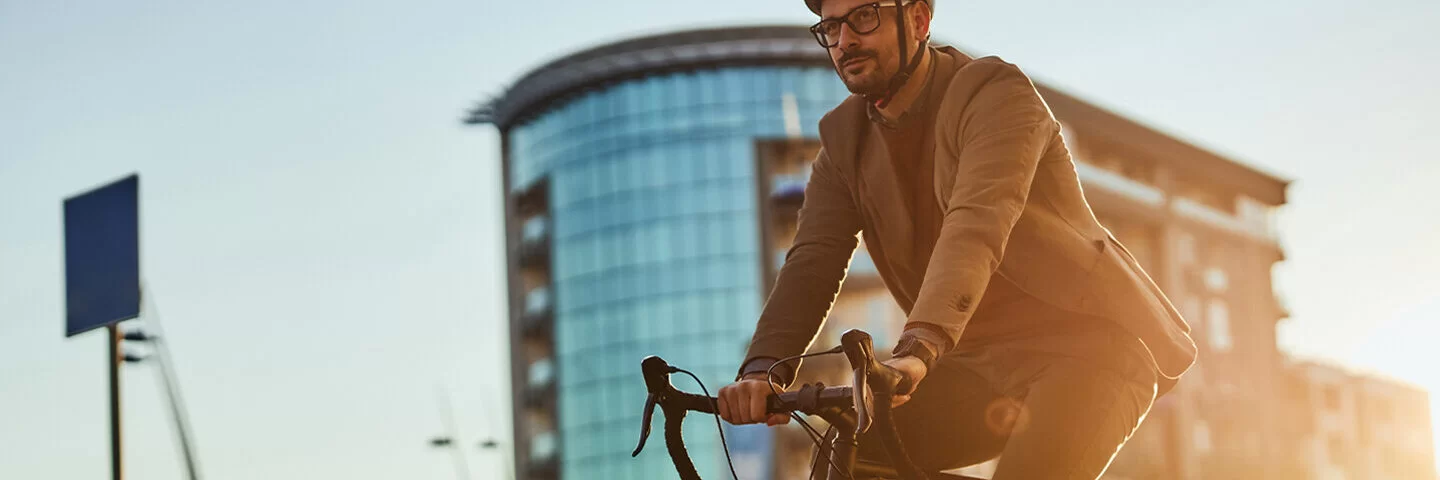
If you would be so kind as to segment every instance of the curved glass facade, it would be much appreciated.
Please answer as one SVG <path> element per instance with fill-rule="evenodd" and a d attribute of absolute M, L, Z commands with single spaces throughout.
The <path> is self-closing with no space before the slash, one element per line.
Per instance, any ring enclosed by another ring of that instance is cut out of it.
<path fill-rule="evenodd" d="M 666 478 L 674 475 L 663 445 L 658 417 L 650 444 L 639 459 L 629 455 L 638 437 L 645 394 L 638 363 L 653 353 L 700 376 L 712 394 L 732 378 L 760 311 L 762 278 L 755 165 L 755 140 L 786 136 L 786 97 L 795 99 L 788 132 L 816 138 L 818 118 L 849 94 L 829 67 L 774 66 L 770 67 L 726 67 L 656 75 L 612 84 L 572 99 L 508 131 L 511 188 L 518 193 L 542 178 L 548 178 L 553 265 L 550 273 L 555 312 L 553 359 L 545 360 L 558 384 L 557 454 L 564 478 L 605 479 Z M 705 477 L 729 477 L 711 416 L 692 414 L 686 421 L 687 439 L 698 470 Z M 675 376 L 674 383 L 688 390 L 699 390 L 688 377 Z"/>

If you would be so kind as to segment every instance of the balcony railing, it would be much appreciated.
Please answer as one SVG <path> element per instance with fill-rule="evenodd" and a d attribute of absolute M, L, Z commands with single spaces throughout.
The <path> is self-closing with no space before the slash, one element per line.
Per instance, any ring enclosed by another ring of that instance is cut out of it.
<path fill-rule="evenodd" d="M 516 205 L 516 210 L 521 214 L 540 213 L 548 210 L 548 181 L 541 179 L 514 193 Z"/>
<path fill-rule="evenodd" d="M 1077 171 L 1082 182 L 1086 187 L 1100 188 L 1118 195 L 1129 200 L 1156 207 L 1163 206 L 1165 199 L 1165 192 L 1157 188 L 1127 177 L 1118 173 L 1083 162 L 1075 162 Z"/>
<path fill-rule="evenodd" d="M 1177 197 L 1172 202 L 1172 209 L 1178 215 L 1206 226 L 1230 233 L 1258 240 L 1270 242 L 1275 240 L 1273 232 L 1267 222 L 1260 220 L 1245 221 L 1235 216 L 1187 198 Z"/>
<path fill-rule="evenodd" d="M 525 389 L 525 393 L 524 397 L 526 406 L 531 408 L 554 409 L 556 398 L 556 387 L 554 382 L 549 382 L 532 386 L 528 384 Z"/>
<path fill-rule="evenodd" d="M 548 339 L 553 331 L 554 320 L 553 311 L 550 307 L 546 307 L 533 310 L 527 309 L 522 315 L 521 321 L 522 325 L 522 333 L 527 336 L 533 338 L 539 337 Z"/>
<path fill-rule="evenodd" d="M 538 268 L 542 269 L 549 268 L 551 259 L 551 241 L 548 235 L 532 239 L 522 241 L 519 247 L 520 263 L 522 267 L 529 268 Z"/>

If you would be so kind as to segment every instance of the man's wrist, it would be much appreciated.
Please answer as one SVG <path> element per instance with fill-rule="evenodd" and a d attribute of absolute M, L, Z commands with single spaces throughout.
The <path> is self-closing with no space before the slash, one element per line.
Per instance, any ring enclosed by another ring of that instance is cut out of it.
<path fill-rule="evenodd" d="M 932 369 L 937 358 L 936 351 L 923 340 L 915 336 L 904 336 L 892 352 L 895 358 L 908 357 L 912 357 L 920 361 L 925 367 L 927 372 Z"/>
<path fill-rule="evenodd" d="M 774 382 L 780 385 L 788 385 L 792 373 L 788 364 L 778 364 L 777 359 L 768 357 L 754 357 L 744 363 L 737 377 L 737 381 L 750 379 L 767 380 Z"/>
<path fill-rule="evenodd" d="M 740 380 L 760 380 L 762 381 L 771 380 L 768 375 L 764 372 L 750 372 L 741 376 Z M 774 379 L 778 383 L 778 379 Z"/>

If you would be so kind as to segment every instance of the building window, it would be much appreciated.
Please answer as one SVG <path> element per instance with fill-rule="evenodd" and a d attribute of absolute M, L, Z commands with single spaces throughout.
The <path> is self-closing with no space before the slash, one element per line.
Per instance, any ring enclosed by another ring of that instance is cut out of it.
<path fill-rule="evenodd" d="M 871 296 L 867 301 L 869 324 L 866 328 L 872 334 L 874 345 L 878 348 L 886 348 L 898 340 L 895 333 L 903 327 L 904 319 L 896 319 L 892 314 L 894 307 L 894 301 L 885 294 Z"/>
<path fill-rule="evenodd" d="M 539 360 L 531 364 L 528 371 L 528 379 L 530 387 L 540 387 L 550 383 L 554 377 L 554 369 L 553 361 L 548 357 Z"/>
<path fill-rule="evenodd" d="M 1201 300 L 1198 296 L 1191 294 L 1182 294 L 1179 307 L 1183 316 L 1197 328 L 1202 328 L 1198 323 L 1203 323 L 1203 314 L 1201 306 Z"/>
<path fill-rule="evenodd" d="M 1212 450 L 1212 442 L 1210 430 L 1205 422 L 1201 421 L 1197 421 L 1192 429 L 1193 443 L 1195 451 L 1202 454 L 1207 453 Z"/>
<path fill-rule="evenodd" d="M 1197 259 L 1196 250 L 1196 239 L 1192 234 L 1185 232 L 1181 232 L 1177 234 L 1176 243 L 1176 253 L 1178 263 L 1183 266 L 1195 263 Z"/>
<path fill-rule="evenodd" d="M 549 292 L 549 288 L 541 287 L 532 290 L 526 294 L 525 303 L 525 312 L 537 312 L 549 307 L 550 303 Z"/>
<path fill-rule="evenodd" d="M 535 241 L 546 235 L 547 229 L 547 224 L 546 217 L 542 216 L 535 216 L 525 221 L 522 228 L 522 236 L 525 241 Z"/>
<path fill-rule="evenodd" d="M 1375 399 L 1375 415 L 1379 422 L 1388 424 L 1392 419 L 1392 409 L 1389 401 L 1381 399 Z"/>
<path fill-rule="evenodd" d="M 1215 293 L 1223 293 L 1227 290 L 1229 285 L 1228 280 L 1228 276 L 1222 268 L 1213 266 L 1206 269 L 1204 273 L 1204 283 L 1208 291 Z"/>
<path fill-rule="evenodd" d="M 1246 195 L 1238 195 L 1236 202 L 1237 215 L 1242 223 L 1248 230 L 1268 238 L 1273 238 L 1276 230 L 1276 223 L 1275 208 Z"/>
<path fill-rule="evenodd" d="M 1341 399 L 1338 387 L 1331 386 L 1324 389 L 1325 407 L 1330 410 L 1339 410 L 1341 407 Z"/>
<path fill-rule="evenodd" d="M 1223 299 L 1211 299 L 1208 306 L 1207 323 L 1211 348 L 1218 352 L 1228 352 L 1233 346 L 1229 318 L 1228 306 Z"/>
<path fill-rule="evenodd" d="M 1328 442 L 1328 455 L 1331 464 L 1340 465 L 1344 463 L 1343 459 L 1346 455 L 1347 450 L 1344 439 L 1339 433 L 1329 435 Z"/>
<path fill-rule="evenodd" d="M 547 431 L 536 435 L 531 440 L 530 456 L 533 461 L 547 461 L 554 458 L 557 451 L 557 442 L 555 433 L 552 431 Z"/>

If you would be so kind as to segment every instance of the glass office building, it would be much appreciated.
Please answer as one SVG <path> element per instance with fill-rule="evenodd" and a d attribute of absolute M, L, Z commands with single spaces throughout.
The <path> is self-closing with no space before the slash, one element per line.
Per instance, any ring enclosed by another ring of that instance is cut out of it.
<path fill-rule="evenodd" d="M 758 217 L 767 197 L 757 190 L 756 142 L 766 138 L 815 137 L 818 118 L 848 95 L 822 50 L 802 27 L 757 27 L 693 31 L 638 39 L 585 51 L 540 67 L 475 112 L 474 122 L 494 124 L 502 132 L 510 235 L 516 455 L 521 478 L 634 479 L 674 475 L 658 431 L 639 459 L 628 456 L 639 435 L 645 393 L 638 362 L 647 355 L 657 355 L 700 376 L 712 393 L 732 379 L 763 302 L 765 246 Z M 693 414 L 686 423 L 691 451 L 701 475 L 728 475 L 712 417 Z M 764 437 L 749 441 L 763 461 L 769 461 Z M 698 391 L 692 381 L 676 377 L 676 384 Z"/>

